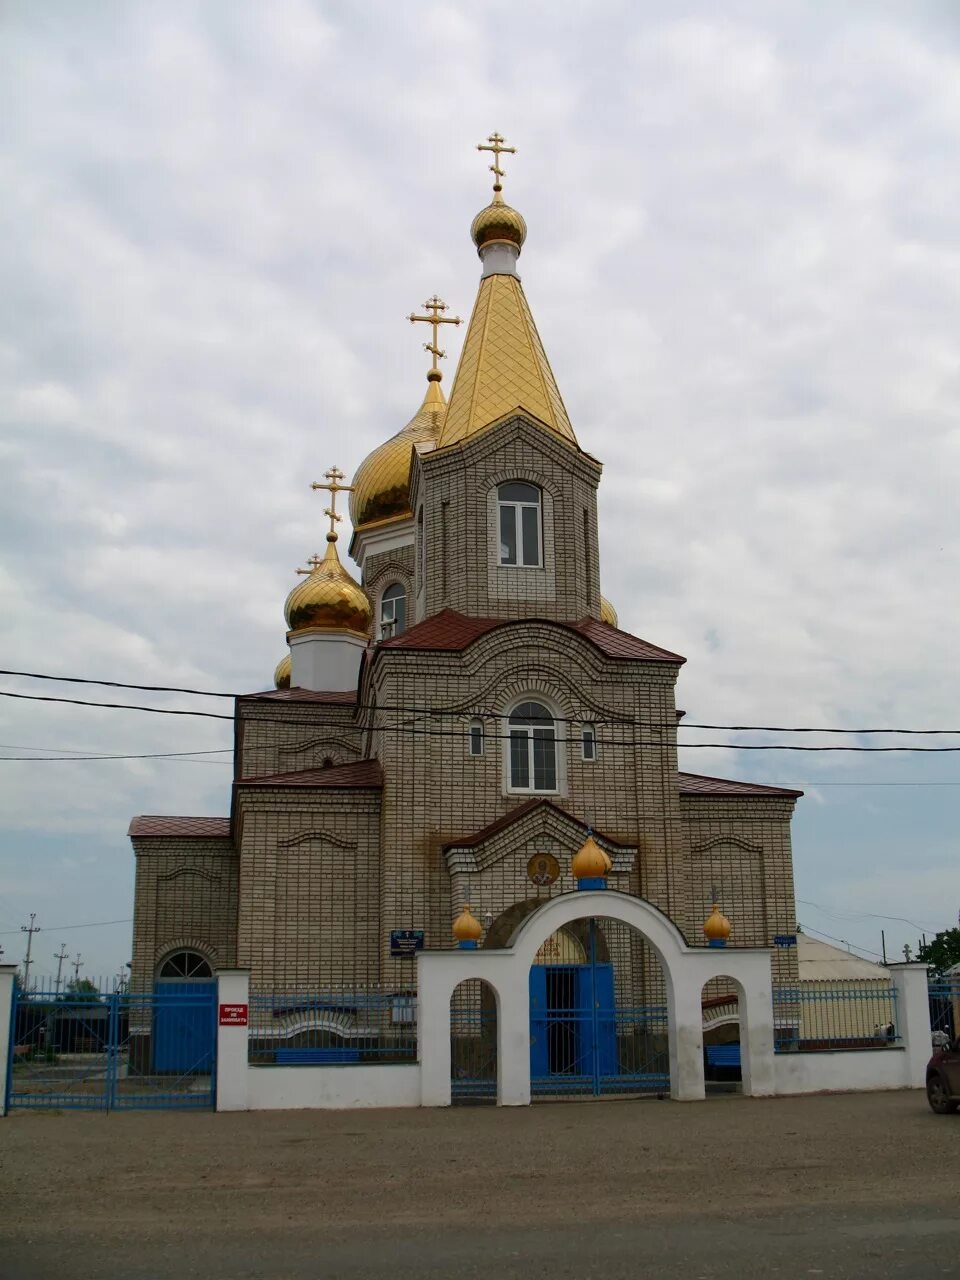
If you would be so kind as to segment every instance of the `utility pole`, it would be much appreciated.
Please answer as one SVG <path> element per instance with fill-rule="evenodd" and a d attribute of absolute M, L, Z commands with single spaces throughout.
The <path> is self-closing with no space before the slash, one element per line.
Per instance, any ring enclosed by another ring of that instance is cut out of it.
<path fill-rule="evenodd" d="M 81 957 L 81 953 L 78 952 L 73 965 L 74 969 L 74 982 L 76 983 L 79 979 L 79 971 L 82 966 Z"/>
<path fill-rule="evenodd" d="M 887 958 L 885 940 L 885 931 L 881 928 L 881 940 L 882 946 L 883 964 L 886 965 L 887 963 Z"/>
<path fill-rule="evenodd" d="M 53 958 L 58 961 L 58 966 L 55 987 L 55 991 L 58 996 L 60 992 L 63 961 L 67 958 L 67 949 L 65 943 L 61 943 L 61 947 L 59 952 L 54 954 Z"/>
<path fill-rule="evenodd" d="M 24 990 L 29 992 L 29 976 L 31 964 L 32 938 L 33 934 L 40 931 L 40 927 L 33 925 L 37 914 L 33 911 L 30 915 L 30 926 L 20 926 L 22 932 L 26 933 L 28 937 L 26 956 L 24 962 Z"/>

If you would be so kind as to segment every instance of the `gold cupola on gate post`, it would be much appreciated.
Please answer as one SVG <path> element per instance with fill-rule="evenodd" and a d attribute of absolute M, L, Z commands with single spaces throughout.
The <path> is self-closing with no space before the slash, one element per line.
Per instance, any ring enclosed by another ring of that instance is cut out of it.
<path fill-rule="evenodd" d="M 590 833 L 584 843 L 572 859 L 571 872 L 579 882 L 604 880 L 612 869 L 612 861 L 606 851 L 602 849 Z"/>
<path fill-rule="evenodd" d="M 711 914 L 704 923 L 703 931 L 708 941 L 708 946 L 719 947 L 725 946 L 733 928 L 727 917 L 720 912 L 718 903 L 714 901 Z"/>

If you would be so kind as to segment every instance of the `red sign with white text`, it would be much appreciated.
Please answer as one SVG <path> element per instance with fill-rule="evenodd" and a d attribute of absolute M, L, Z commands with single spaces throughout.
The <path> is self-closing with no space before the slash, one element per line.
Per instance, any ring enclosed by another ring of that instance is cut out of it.
<path fill-rule="evenodd" d="M 248 1004 L 219 1004 L 219 1026 L 248 1026 Z"/>

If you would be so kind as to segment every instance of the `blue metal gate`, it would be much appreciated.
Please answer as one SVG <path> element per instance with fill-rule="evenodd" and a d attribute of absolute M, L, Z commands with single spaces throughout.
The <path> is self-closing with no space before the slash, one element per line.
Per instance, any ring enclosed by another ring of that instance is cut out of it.
<path fill-rule="evenodd" d="M 7 1108 L 132 1109 L 209 1109 L 215 1104 L 216 983 L 184 984 L 187 990 L 160 987 L 155 993 L 101 992 L 15 991 L 13 1007 L 10 1059 L 7 1074 Z"/>
<path fill-rule="evenodd" d="M 530 1019 L 531 1089 L 532 1096 L 597 1096 L 645 1092 L 662 1093 L 669 1090 L 669 1062 L 666 1006 L 648 1001 L 651 984 L 632 957 L 625 925 L 605 920 L 602 925 L 591 918 L 588 929 L 585 964 L 534 964 L 530 971 Z M 605 954 L 618 956 L 619 976 L 612 959 L 598 959 L 600 943 Z"/>

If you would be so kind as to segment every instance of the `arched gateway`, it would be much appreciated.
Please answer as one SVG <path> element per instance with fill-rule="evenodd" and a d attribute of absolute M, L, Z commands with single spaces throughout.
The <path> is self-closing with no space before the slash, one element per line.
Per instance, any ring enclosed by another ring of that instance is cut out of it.
<path fill-rule="evenodd" d="M 666 1000 L 671 1098 L 690 1101 L 704 1096 L 701 990 L 714 976 L 732 979 L 739 987 L 743 1092 L 751 1095 L 773 1094 L 773 1035 L 770 955 L 767 949 L 689 947 L 674 924 L 648 901 L 612 890 L 583 890 L 554 897 L 522 921 L 506 948 L 423 952 L 418 959 L 418 991 L 422 1105 L 449 1105 L 451 1100 L 450 1001 L 456 986 L 467 979 L 483 979 L 494 992 L 497 1004 L 497 1102 L 502 1105 L 527 1105 L 531 1100 L 530 1003 L 529 972 L 545 942 L 560 929 L 588 918 L 616 920 L 635 929 L 655 952 L 662 968 Z"/>

